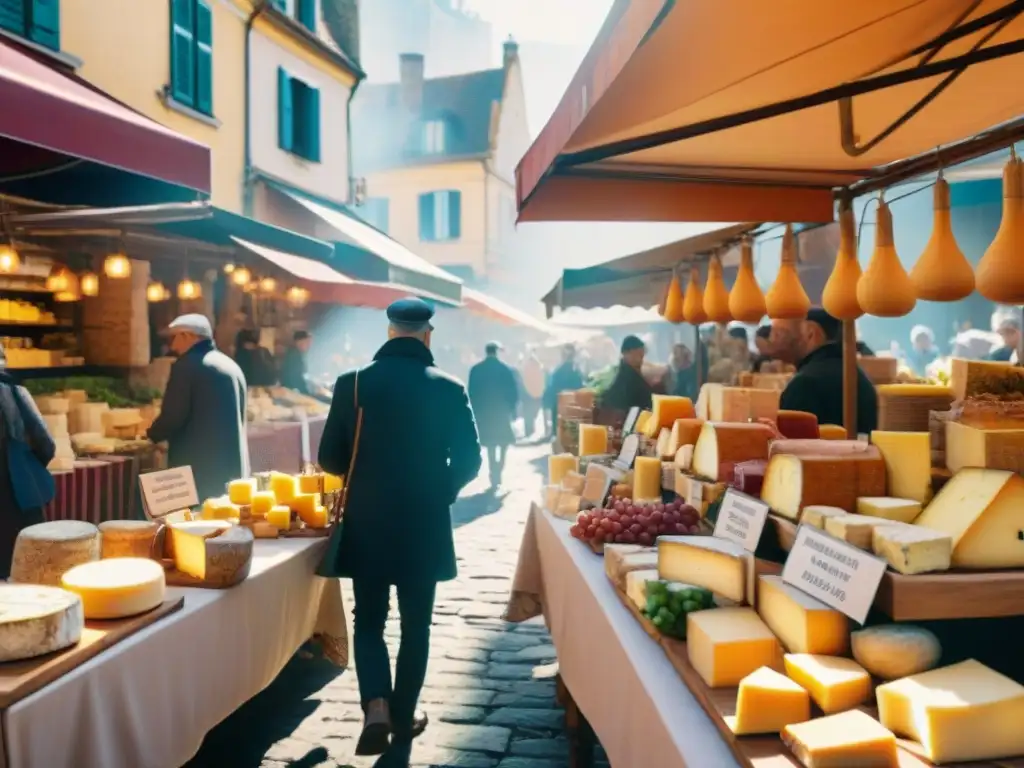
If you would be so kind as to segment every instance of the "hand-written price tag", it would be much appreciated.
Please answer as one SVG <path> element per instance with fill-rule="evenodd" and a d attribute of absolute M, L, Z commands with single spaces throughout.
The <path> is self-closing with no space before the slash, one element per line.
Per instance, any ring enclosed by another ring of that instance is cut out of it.
<path fill-rule="evenodd" d="M 818 599 L 860 623 L 864 623 L 887 567 L 884 561 L 831 536 L 805 523 L 799 527 L 796 539 L 784 566 L 782 575 L 783 581 Z"/>
<path fill-rule="evenodd" d="M 171 513 L 196 506 L 200 502 L 191 466 L 185 466 L 171 469 L 141 474 L 139 480 L 144 513 L 151 519 L 160 519 Z"/>
<path fill-rule="evenodd" d="M 713 536 L 733 541 L 750 552 L 754 552 L 758 545 L 766 521 L 769 508 L 764 502 L 730 488 L 726 492 L 719 510 Z"/>

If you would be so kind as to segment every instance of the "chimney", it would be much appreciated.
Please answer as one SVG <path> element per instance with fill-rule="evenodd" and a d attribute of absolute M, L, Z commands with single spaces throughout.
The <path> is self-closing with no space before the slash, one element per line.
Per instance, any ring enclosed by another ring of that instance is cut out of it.
<path fill-rule="evenodd" d="M 422 109 L 422 104 L 424 73 L 424 54 L 412 53 L 402 53 L 400 57 L 400 87 L 403 103 L 407 109 L 414 113 L 419 114 Z"/>
<path fill-rule="evenodd" d="M 503 68 L 507 70 L 513 62 L 518 60 L 518 54 L 519 48 L 518 44 L 511 35 L 510 35 L 503 45 Z"/>

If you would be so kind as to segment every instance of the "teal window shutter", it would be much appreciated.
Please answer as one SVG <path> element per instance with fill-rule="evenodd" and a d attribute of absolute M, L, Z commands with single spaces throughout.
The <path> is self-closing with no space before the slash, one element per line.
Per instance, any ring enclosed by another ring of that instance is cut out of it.
<path fill-rule="evenodd" d="M 27 30 L 28 22 L 26 14 L 26 9 L 25 0 L 0 0 L 0 27 L 17 35 L 24 36 Z"/>
<path fill-rule="evenodd" d="M 196 0 L 195 12 L 196 16 L 195 31 L 196 63 L 195 108 L 204 113 L 213 115 L 213 70 L 212 11 L 208 0 Z"/>
<path fill-rule="evenodd" d="M 193 106 L 195 102 L 195 77 L 194 64 L 195 60 L 194 17 L 194 0 L 171 0 L 171 94 L 174 99 L 189 106 Z"/>
<path fill-rule="evenodd" d="M 435 234 L 435 220 L 434 216 L 435 202 L 435 197 L 434 193 L 426 193 L 419 196 L 419 233 L 421 241 L 432 241 L 436 239 Z"/>
<path fill-rule="evenodd" d="M 316 32 L 316 14 L 317 0 L 297 0 L 297 20 L 304 26 L 312 32 Z"/>
<path fill-rule="evenodd" d="M 305 149 L 305 157 L 311 161 L 320 162 L 321 158 L 321 148 L 320 144 L 321 130 L 320 97 L 318 89 L 307 86 L 305 90 L 306 92 L 304 116 L 307 139 Z"/>
<path fill-rule="evenodd" d="M 287 13 L 287 0 L 271 0 L 271 6 L 282 13 Z"/>
<path fill-rule="evenodd" d="M 278 67 L 278 121 L 279 147 L 287 151 L 292 151 L 295 143 L 294 138 L 294 115 L 293 92 L 291 79 L 283 68 Z"/>
<path fill-rule="evenodd" d="M 60 0 L 29 0 L 31 8 L 31 14 L 29 32 L 29 38 L 33 41 L 52 50 L 60 50 Z"/>
<path fill-rule="evenodd" d="M 448 225 L 448 239 L 456 240 L 460 238 L 461 234 L 461 192 L 457 191 L 450 191 L 446 193 L 448 197 L 448 212 L 449 216 Z"/>

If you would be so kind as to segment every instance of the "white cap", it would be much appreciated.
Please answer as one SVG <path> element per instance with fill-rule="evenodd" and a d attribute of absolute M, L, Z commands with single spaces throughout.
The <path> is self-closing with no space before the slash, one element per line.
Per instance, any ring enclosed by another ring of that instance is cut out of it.
<path fill-rule="evenodd" d="M 190 333 L 205 339 L 212 339 L 213 335 L 212 327 L 208 318 L 201 314 L 195 313 L 180 316 L 171 322 L 165 331 L 165 335 L 170 336 L 180 333 Z"/>

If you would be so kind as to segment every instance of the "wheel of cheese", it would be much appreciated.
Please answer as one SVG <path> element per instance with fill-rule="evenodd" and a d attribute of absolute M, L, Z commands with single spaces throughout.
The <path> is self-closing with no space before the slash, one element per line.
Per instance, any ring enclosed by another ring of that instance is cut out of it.
<path fill-rule="evenodd" d="M 202 586 L 221 588 L 233 586 L 246 578 L 250 569 L 253 551 L 254 535 L 247 527 L 229 526 L 220 530 L 210 530 L 210 523 L 219 521 L 203 521 L 202 527 L 178 524 L 169 526 L 168 534 L 176 570 L 200 581 Z"/>
<path fill-rule="evenodd" d="M 110 520 L 99 524 L 99 530 L 101 534 L 101 559 L 128 557 L 151 558 L 159 526 L 156 522 L 133 520 Z"/>
<path fill-rule="evenodd" d="M 84 617 L 82 601 L 77 595 L 56 587 L 33 585 L 0 584 L 0 663 L 26 659 L 64 649 L 78 643 L 84 626 Z"/>
<path fill-rule="evenodd" d="M 86 619 L 119 619 L 143 613 L 158 606 L 163 602 L 165 593 L 165 575 L 163 567 L 151 559 L 126 557 L 108 559 L 79 565 L 65 573 L 62 579 L 62 587 L 80 597 Z"/>
<path fill-rule="evenodd" d="M 100 533 L 95 525 L 81 521 L 64 520 L 42 523 L 25 528 L 18 535 L 13 554 L 10 581 L 15 583 L 59 586 L 61 578 L 66 571 L 80 564 L 98 560 L 100 555 Z"/>

